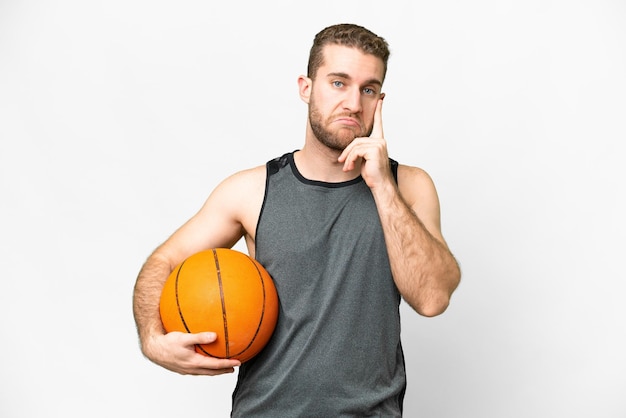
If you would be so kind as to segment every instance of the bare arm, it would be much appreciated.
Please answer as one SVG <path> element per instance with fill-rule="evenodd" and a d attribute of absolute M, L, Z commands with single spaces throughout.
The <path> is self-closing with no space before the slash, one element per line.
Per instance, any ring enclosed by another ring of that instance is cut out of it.
<path fill-rule="evenodd" d="M 220 360 L 206 357 L 195 352 L 195 344 L 208 344 L 214 341 L 216 337 L 215 333 L 208 332 L 196 334 L 187 334 L 176 332 L 166 334 L 161 322 L 159 312 L 159 300 L 162 287 L 171 270 L 169 262 L 157 251 L 148 258 L 137 279 L 134 291 L 133 309 L 142 351 L 146 357 L 155 363 L 169 370 L 182 374 L 215 375 L 226 373 L 232 373 L 239 363 L 231 360 Z"/>
<path fill-rule="evenodd" d="M 450 298 L 460 279 L 460 270 L 457 262 L 449 250 L 441 233 L 439 203 L 435 187 L 430 177 L 423 171 L 414 167 L 399 166 L 399 189 L 392 183 L 377 190 L 374 194 L 383 228 L 393 276 L 397 286 L 407 303 L 423 316 L 433 316 L 441 314 L 448 306 Z"/>
<path fill-rule="evenodd" d="M 377 103 L 371 137 L 356 138 L 341 154 L 338 161 L 344 164 L 343 171 L 359 170 L 374 196 L 382 225 L 391 268 L 395 283 L 403 297 L 419 314 L 426 316 L 434 316 L 446 311 L 451 296 L 460 281 L 460 269 L 455 259 L 449 250 L 440 230 L 440 207 L 435 187 L 430 177 L 422 170 L 414 167 L 400 166 L 398 170 L 398 185 L 394 181 L 389 165 L 386 142 L 383 136 L 382 123 L 382 99 Z"/>
<path fill-rule="evenodd" d="M 221 247 L 230 248 L 244 235 L 252 243 L 246 231 L 254 231 L 263 193 L 264 171 L 262 167 L 235 174 L 222 182 L 211 194 L 199 212 L 176 231 L 149 256 L 139 273 L 134 289 L 133 310 L 141 345 L 142 353 L 152 361 L 170 370 L 183 374 L 203 374 L 212 375 L 230 372 L 240 363 L 235 360 L 221 360 L 197 354 L 194 348 L 195 344 L 207 344 L 215 340 L 215 334 L 210 332 L 195 334 L 187 334 L 174 332 L 166 334 L 161 322 L 159 311 L 159 304 L 162 288 L 171 271 L 188 256 L 205 249 Z"/>

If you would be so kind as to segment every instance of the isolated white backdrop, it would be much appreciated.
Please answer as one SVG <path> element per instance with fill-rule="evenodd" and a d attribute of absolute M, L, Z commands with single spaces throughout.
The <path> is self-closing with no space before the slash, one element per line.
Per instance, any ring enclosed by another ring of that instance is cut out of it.
<path fill-rule="evenodd" d="M 405 407 L 407 417 L 451 418 L 626 417 L 626 359 L 625 249 L 624 156 L 626 101 L 626 4 L 616 0 L 545 1 L 541 0 L 278 2 L 0 0 L 0 272 L 0 416 L 8 418 L 37 417 L 111 417 L 228 416 L 235 375 L 212 378 L 175 375 L 150 363 L 139 352 L 131 309 L 132 289 L 137 272 L 151 251 L 198 209 L 217 182 L 234 171 L 255 165 L 302 146 L 306 107 L 297 97 L 296 78 L 306 70 L 306 57 L 315 32 L 332 23 L 359 22 L 388 39 L 392 48 L 383 119 L 391 156 L 404 163 L 421 166 L 433 176 L 440 193 L 444 234 L 463 268 L 463 280 L 447 313 L 431 320 L 417 316 L 403 306 L 403 334 L 409 381 Z"/>

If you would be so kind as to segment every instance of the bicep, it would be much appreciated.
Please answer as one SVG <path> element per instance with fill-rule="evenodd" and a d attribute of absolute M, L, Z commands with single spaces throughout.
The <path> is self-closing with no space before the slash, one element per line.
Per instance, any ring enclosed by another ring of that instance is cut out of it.
<path fill-rule="evenodd" d="M 236 200 L 242 194 L 236 190 L 236 181 L 230 178 L 217 185 L 198 212 L 179 228 L 156 250 L 168 259 L 172 268 L 191 255 L 203 250 L 214 248 L 230 248 L 243 236 L 244 232 L 240 219 L 239 211 L 241 207 Z"/>

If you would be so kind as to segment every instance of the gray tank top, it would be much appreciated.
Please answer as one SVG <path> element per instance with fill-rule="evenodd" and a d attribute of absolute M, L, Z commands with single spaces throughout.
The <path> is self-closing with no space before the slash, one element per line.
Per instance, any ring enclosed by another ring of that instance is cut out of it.
<path fill-rule="evenodd" d="M 400 295 L 393 281 L 379 217 L 371 192 L 361 177 L 348 182 L 330 183 L 306 180 L 296 169 L 292 152 L 267 163 L 267 178 L 265 196 L 256 232 L 256 257 L 274 279 L 280 302 L 278 322 L 271 340 L 261 353 L 240 367 L 237 385 L 233 394 L 233 417 L 401 417 L 406 382 L 404 361 L 400 338 Z M 397 178 L 397 163 L 391 159 L 394 174 Z"/>

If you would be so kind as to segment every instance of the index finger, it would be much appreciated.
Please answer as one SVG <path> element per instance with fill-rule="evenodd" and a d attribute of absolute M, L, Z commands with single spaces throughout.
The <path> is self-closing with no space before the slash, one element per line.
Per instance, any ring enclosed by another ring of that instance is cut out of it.
<path fill-rule="evenodd" d="M 374 115 L 374 118 L 372 130 L 370 137 L 377 138 L 384 138 L 383 132 L 382 121 L 382 107 L 383 99 L 379 99 L 377 103 Z"/>

